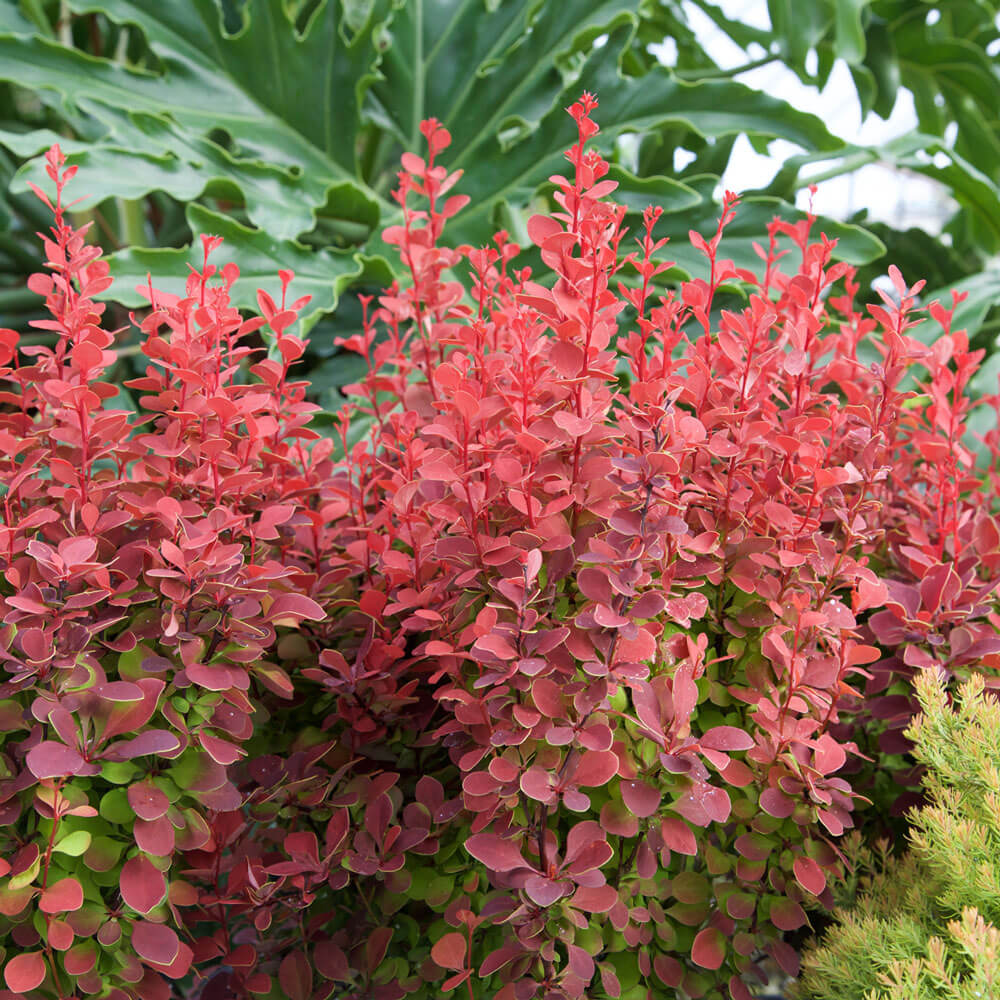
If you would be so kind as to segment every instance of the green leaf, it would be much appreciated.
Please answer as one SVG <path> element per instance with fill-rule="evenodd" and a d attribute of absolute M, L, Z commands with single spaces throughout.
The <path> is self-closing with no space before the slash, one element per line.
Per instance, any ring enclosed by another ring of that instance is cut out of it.
<path fill-rule="evenodd" d="M 853 66 L 864 59 L 866 52 L 866 42 L 862 19 L 863 13 L 872 0 L 834 0 L 835 10 L 835 46 L 837 55 Z"/>
<path fill-rule="evenodd" d="M 104 115 L 109 131 L 93 148 L 94 170 L 103 169 L 112 177 L 138 128 L 147 154 L 166 151 L 201 177 L 201 189 L 220 176 L 228 177 L 243 191 L 251 218 L 264 212 L 267 203 L 282 195 L 289 195 L 292 218 L 281 233 L 290 236 L 311 228 L 311 214 L 326 204 L 330 185 L 349 182 L 374 204 L 380 201 L 355 174 L 355 145 L 360 123 L 360 103 L 375 74 L 380 53 L 371 40 L 391 15 L 391 0 L 375 0 L 363 26 L 352 32 L 344 23 L 342 2 L 321 2 L 300 36 L 281 4 L 252 0 L 244 6 L 244 25 L 234 36 L 226 33 L 214 0 L 104 0 L 99 3 L 75 0 L 69 4 L 78 14 L 101 13 L 116 23 L 138 25 L 163 68 L 160 74 L 120 65 L 108 59 L 96 58 L 41 37 L 0 36 L 0 77 L 45 94 L 52 91 L 78 111 L 94 110 L 96 101 L 120 113 Z M 236 146 L 232 156 L 206 136 L 221 131 Z M 161 154 L 160 169 L 173 172 Z"/>
<path fill-rule="evenodd" d="M 275 239 L 267 234 L 241 225 L 229 217 L 191 203 L 187 211 L 187 218 L 195 238 L 190 246 L 182 249 L 127 249 L 110 257 L 111 273 L 117 284 L 104 295 L 133 308 L 148 301 L 134 289 L 146 286 L 148 273 L 155 276 L 154 286 L 159 290 L 183 296 L 190 265 L 200 267 L 202 259 L 201 234 L 221 235 L 225 241 L 212 255 L 211 261 L 220 268 L 232 260 L 238 264 L 241 274 L 232 288 L 232 301 L 240 308 L 256 308 L 256 292 L 258 288 L 281 294 L 277 275 L 278 269 L 290 269 L 296 273 L 290 292 L 296 296 L 309 293 L 313 298 L 300 315 L 306 323 L 320 314 L 333 311 L 343 290 L 366 274 L 369 280 L 388 283 L 391 277 L 387 264 L 383 260 L 366 258 L 353 251 L 313 250 L 293 241 Z"/>
<path fill-rule="evenodd" d="M 520 209 L 565 163 L 562 152 L 575 140 L 575 126 L 563 110 L 587 88 L 601 98 L 599 147 L 610 154 L 621 135 L 674 130 L 728 153 L 728 139 L 744 133 L 760 144 L 779 137 L 807 149 L 836 149 L 840 144 L 819 119 L 728 79 L 681 82 L 668 69 L 634 58 L 639 26 L 655 22 L 654 5 L 625 0 L 370 0 L 319 0 L 298 31 L 291 6 L 267 0 L 249 0 L 238 7 L 238 27 L 227 31 L 216 0 L 66 0 L 75 14 L 101 14 L 115 25 L 131 25 L 149 51 L 142 65 L 125 65 L 77 51 L 39 33 L 0 35 L 0 76 L 33 91 L 70 122 L 78 137 L 59 139 L 80 170 L 73 192 L 134 201 L 159 190 L 191 205 L 187 217 L 193 232 L 224 232 L 247 275 L 237 290 L 238 304 L 249 304 L 252 291 L 279 266 L 293 266 L 316 296 L 313 312 L 332 310 L 342 289 L 363 275 L 359 260 L 329 247 L 360 246 L 368 259 L 385 255 L 378 230 L 396 217 L 389 194 L 403 147 L 418 149 L 420 118 L 435 115 L 449 127 L 455 139 L 443 162 L 466 173 L 459 189 L 473 200 L 448 233 L 453 242 L 485 243 L 506 206 Z M 130 285 L 144 281 L 146 268 L 164 269 L 172 291 L 180 290 L 189 256 L 187 250 L 133 248 L 114 257 L 114 272 L 126 279 L 114 291 L 129 305 L 139 304 Z M 38 155 L 58 133 L 14 128 L 0 134 L 0 144 L 32 160 L 15 178 L 16 191 L 43 177 Z M 692 198 L 674 182 L 659 180 L 644 187 L 635 179 L 625 197 Z"/>
<path fill-rule="evenodd" d="M 185 129 L 166 116 L 143 113 L 130 114 L 82 99 L 77 105 L 104 123 L 113 139 L 98 146 L 88 142 L 68 140 L 46 129 L 23 134 L 0 131 L 0 143 L 22 158 L 36 156 L 58 141 L 70 164 L 79 166 L 73 189 L 87 193 L 88 203 L 95 204 L 112 197 L 138 199 L 158 189 L 185 203 L 206 195 L 245 202 L 247 215 L 254 225 L 281 239 L 292 238 L 314 227 L 316 214 L 330 199 L 327 191 L 319 203 L 319 192 L 311 192 L 287 170 L 257 162 L 240 162 L 214 142 Z M 379 220 L 379 203 L 355 185 L 345 184 L 347 197 L 337 199 L 338 216 L 374 227 Z M 12 192 L 28 191 L 28 182 L 45 187 L 48 183 L 41 156 L 20 168 L 11 185 Z"/>
<path fill-rule="evenodd" d="M 84 854 L 90 847 L 92 838 L 91 834 L 84 830 L 77 830 L 56 841 L 53 847 L 53 851 L 74 857 L 78 857 Z"/>

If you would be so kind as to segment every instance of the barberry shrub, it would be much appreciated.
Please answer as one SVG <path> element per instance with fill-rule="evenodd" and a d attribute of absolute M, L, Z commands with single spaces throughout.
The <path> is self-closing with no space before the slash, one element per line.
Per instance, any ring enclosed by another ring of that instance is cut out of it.
<path fill-rule="evenodd" d="M 303 352 L 284 271 L 280 304 L 261 292 L 259 316 L 247 320 L 228 304 L 236 269 L 203 262 L 180 299 L 147 287 L 146 376 L 130 384 L 141 412 L 117 408 L 118 389 L 100 382 L 115 336 L 101 326 L 106 267 L 65 220 L 61 155 L 50 153 L 56 224 L 45 244 L 50 274 L 31 279 L 51 311 L 56 349 L 25 348 L 4 332 L 2 611 L 8 680 L 4 683 L 0 919 L 8 990 L 39 997 L 376 997 L 620 997 L 749 997 L 766 960 L 797 973 L 796 942 L 845 869 L 837 839 L 858 816 L 847 762 L 885 721 L 858 708 L 859 683 L 888 658 L 892 685 L 908 685 L 892 659 L 918 641 L 940 651 L 931 629 L 886 631 L 871 612 L 897 615 L 896 578 L 933 601 L 932 582 L 953 570 L 978 596 L 942 622 L 958 655 L 963 621 L 985 615 L 1000 536 L 962 444 L 964 372 L 978 361 L 942 306 L 930 310 L 945 332 L 932 353 L 911 336 L 917 292 L 892 268 L 896 294 L 863 316 L 852 271 L 806 220 L 768 225 L 758 274 L 722 257 L 722 239 L 739 201 L 729 194 L 715 233 L 691 236 L 708 274 L 666 294 L 657 208 L 634 217 L 613 202 L 607 162 L 588 148 L 596 102 L 587 95 L 570 109 L 578 130 L 569 177 L 554 177 L 556 210 L 527 223 L 541 267 L 517 267 L 519 248 L 502 232 L 490 248 L 446 247 L 444 225 L 467 201 L 440 160 L 450 137 L 434 120 L 423 124 L 427 156 L 405 155 L 397 194 L 401 223 L 385 231 L 411 280 L 364 304 L 364 327 L 345 342 L 369 367 L 327 440 L 308 427 L 313 408 L 289 368 Z M 901 388 L 916 364 L 927 377 L 923 396 Z M 927 490 L 945 485 L 953 502 L 932 506 Z M 634 218 L 637 250 L 622 243 Z"/>
<path fill-rule="evenodd" d="M 309 484 L 331 447 L 304 427 L 313 408 L 287 371 L 304 346 L 289 330 L 305 300 L 285 301 L 291 274 L 283 274 L 280 306 L 261 292 L 262 317 L 245 320 L 227 303 L 236 265 L 192 273 L 184 299 L 148 290 L 151 309 L 141 321 L 148 372 L 129 386 L 142 400 L 139 414 L 114 405 L 120 389 L 101 380 L 114 358 L 114 332 L 101 327 L 105 307 L 94 300 L 110 283 L 107 264 L 67 220 L 64 188 L 74 173 L 55 146 L 47 157 L 55 198 L 36 192 L 55 215 L 51 233 L 43 238 L 48 273 L 34 275 L 28 285 L 43 298 L 51 317 L 34 325 L 56 334 L 55 348 L 21 345 L 15 331 L 0 330 L 0 476 L 1 652 L 5 673 L 0 692 L 0 924 L 7 996 L 169 997 L 168 980 L 183 980 L 206 955 L 205 946 L 184 929 L 188 910 L 213 914 L 229 947 L 215 957 L 238 965 L 240 943 L 227 936 L 227 900 L 218 871 L 199 870 L 199 857 L 216 857 L 225 844 L 226 818 L 247 805 L 235 768 L 251 752 L 261 708 L 257 691 L 288 691 L 265 657 L 280 629 L 324 613 L 307 595 L 309 576 L 284 557 Z M 266 325 L 275 356 L 254 359 L 245 341 Z M 229 891 L 238 892 L 238 878 L 228 874 Z M 215 241 L 205 239 L 206 262 Z"/>
<path fill-rule="evenodd" d="M 416 859 L 365 903 L 397 972 L 395 995 L 422 991 L 436 968 L 443 989 L 504 998 L 545 997 L 749 996 L 768 958 L 793 977 L 809 907 L 828 907 L 845 861 L 836 839 L 853 826 L 860 799 L 845 774 L 848 760 L 885 735 L 886 704 L 859 705 L 860 688 L 912 703 L 905 669 L 922 648 L 948 676 L 982 667 L 996 648 L 989 598 L 997 551 L 993 495 L 977 478 L 965 443 L 966 385 L 980 358 L 940 304 L 929 307 L 941 334 L 932 350 L 913 337 L 918 292 L 890 267 L 894 292 L 863 314 L 851 267 L 834 259 L 834 243 L 811 236 L 812 220 L 769 225 L 759 272 L 737 267 L 720 252 L 739 199 L 728 193 L 716 232 L 691 235 L 709 274 L 663 296 L 656 281 L 669 267 L 655 234 L 657 209 L 642 214 L 636 249 L 623 254 L 627 208 L 613 204 L 607 162 L 587 148 L 596 102 L 587 95 L 571 109 L 580 139 L 567 153 L 573 176 L 554 176 L 556 210 L 527 222 L 543 270 L 517 268 L 518 247 L 502 232 L 489 250 L 441 245 L 443 228 L 465 199 L 449 193 L 460 178 L 437 163 L 449 137 L 435 122 L 425 123 L 428 157 L 405 156 L 397 196 L 404 218 L 384 238 L 398 247 L 412 280 L 389 290 L 349 344 L 370 368 L 342 416 L 342 550 L 352 569 L 354 639 L 319 655 L 338 706 L 322 723 L 381 766 L 387 742 L 406 749 L 408 768 L 391 776 L 364 844 L 366 867 L 401 865 L 402 838 L 427 834 Z M 427 907 L 439 914 L 428 964 L 416 944 Z M 472 302 L 448 270 L 468 268 Z"/>
<path fill-rule="evenodd" d="M 858 997 L 867 1000 L 971 1000 L 995 996 L 1000 986 L 1000 875 L 1000 703 L 984 694 L 984 678 L 975 674 L 961 686 L 953 707 L 940 674 L 927 670 L 916 679 L 916 690 L 923 712 L 907 730 L 915 758 L 925 767 L 924 782 L 929 804 L 912 814 L 911 851 L 902 858 L 858 844 L 853 859 L 863 875 L 856 905 L 836 910 L 836 925 L 825 934 L 821 946 L 807 950 L 798 994 L 803 997 L 826 998 Z"/>

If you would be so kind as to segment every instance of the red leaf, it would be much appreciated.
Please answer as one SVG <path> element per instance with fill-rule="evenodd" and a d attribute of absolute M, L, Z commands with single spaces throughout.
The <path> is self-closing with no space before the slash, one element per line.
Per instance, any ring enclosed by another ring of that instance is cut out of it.
<path fill-rule="evenodd" d="M 796 879 L 805 890 L 818 897 L 826 888 L 826 878 L 825 874 L 819 865 L 814 859 L 806 857 L 797 857 L 792 865 Z"/>
<path fill-rule="evenodd" d="M 307 1000 L 312 990 L 312 972 L 305 952 L 297 951 L 289 954 L 283 959 L 279 967 L 278 978 L 282 989 L 290 1000 Z"/>
<path fill-rule="evenodd" d="M 164 925 L 141 920 L 133 925 L 131 941 L 133 947 L 139 956 L 157 964 L 169 966 L 177 957 L 180 944 L 177 934 L 170 928 Z"/>
<path fill-rule="evenodd" d="M 449 977 L 442 985 L 442 990 L 447 992 L 452 990 L 463 983 L 471 977 L 471 970 L 466 970 Z"/>
<path fill-rule="evenodd" d="M 56 741 L 43 741 L 31 749 L 26 756 L 26 762 L 29 769 L 38 779 L 69 776 L 77 773 L 84 765 L 83 757 L 74 749 Z"/>
<path fill-rule="evenodd" d="M 660 790 L 642 781 L 622 780 L 621 785 L 621 792 L 623 801 L 626 807 L 637 817 L 644 818 L 654 815 L 660 806 L 661 798 Z"/>
<path fill-rule="evenodd" d="M 611 751 L 584 751 L 577 767 L 573 773 L 572 780 L 574 784 L 587 787 L 599 787 L 604 785 L 614 777 L 618 772 L 619 763 L 617 755 Z"/>
<path fill-rule="evenodd" d="M 17 955 L 7 962 L 4 971 L 4 975 L 7 986 L 16 994 L 25 994 L 41 985 L 46 975 L 46 965 L 42 952 L 31 952 Z"/>
<path fill-rule="evenodd" d="M 78 910 L 83 904 L 83 893 L 82 886 L 75 878 L 67 877 L 57 882 L 43 891 L 38 905 L 42 912 L 50 914 L 56 914 Z"/>
<path fill-rule="evenodd" d="M 432 959 L 440 966 L 445 969 L 459 970 L 464 969 L 467 944 L 465 937 L 460 932 L 452 932 L 444 935 L 433 946 L 431 952 Z"/>
<path fill-rule="evenodd" d="M 525 861 L 517 845 L 512 840 L 505 840 L 494 834 L 484 833 L 474 835 L 465 842 L 465 848 L 471 855 L 492 871 L 504 872 L 530 867 Z"/>
<path fill-rule="evenodd" d="M 136 856 L 127 861 L 121 870 L 120 888 L 122 896 L 127 905 L 141 913 L 147 913 L 164 900 L 166 892 L 166 882 L 163 874 L 146 857 Z"/>
<path fill-rule="evenodd" d="M 274 600 L 267 612 L 268 619 L 274 624 L 289 625 L 293 626 L 299 624 L 301 620 L 306 619 L 320 621 L 326 617 L 326 613 L 318 603 L 305 595 L 289 593 L 281 595 Z"/>
<path fill-rule="evenodd" d="M 713 927 L 706 927 L 697 934 L 692 946 L 691 957 L 692 961 L 703 968 L 714 970 L 720 968 L 725 958 L 726 952 L 726 940 L 724 935 L 717 929 Z"/>

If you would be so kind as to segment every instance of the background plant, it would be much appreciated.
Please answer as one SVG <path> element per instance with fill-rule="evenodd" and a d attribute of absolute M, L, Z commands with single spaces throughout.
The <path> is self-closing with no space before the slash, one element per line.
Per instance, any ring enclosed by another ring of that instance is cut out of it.
<path fill-rule="evenodd" d="M 984 695 L 984 679 L 976 674 L 963 685 L 953 703 L 939 677 L 927 670 L 915 681 L 922 712 L 909 729 L 914 756 L 926 769 L 924 781 L 930 803 L 912 814 L 911 849 L 903 858 L 856 843 L 852 852 L 859 875 L 859 896 L 836 913 L 837 923 L 825 935 L 821 945 L 807 952 L 799 995 L 819 998 L 864 997 L 868 1000 L 902 1000 L 906 998 L 963 1000 L 992 995 L 1000 979 L 1000 931 L 996 926 L 1000 908 L 996 864 L 999 836 L 997 802 L 1000 791 L 1000 709 L 995 699 Z"/>

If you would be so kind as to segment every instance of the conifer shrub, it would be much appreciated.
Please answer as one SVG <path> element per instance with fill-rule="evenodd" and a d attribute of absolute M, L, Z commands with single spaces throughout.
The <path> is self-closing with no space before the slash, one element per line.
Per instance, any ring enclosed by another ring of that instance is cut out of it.
<path fill-rule="evenodd" d="M 826 933 L 820 946 L 807 951 L 798 996 L 827 1000 L 854 997 L 865 1000 L 982 1000 L 1000 992 L 1000 702 L 984 694 L 984 679 L 976 674 L 963 684 L 953 705 L 939 676 L 927 670 L 917 678 L 916 689 L 923 712 L 907 730 L 915 757 L 926 769 L 923 780 L 929 803 L 911 814 L 911 848 L 903 858 L 891 853 L 885 843 L 874 849 L 855 841 L 851 857 L 861 874 L 856 902 L 835 910 L 836 924 Z"/>
<path fill-rule="evenodd" d="M 319 434 L 291 365 L 303 354 L 288 271 L 247 319 L 228 300 L 238 269 L 212 265 L 213 238 L 181 298 L 146 286 L 145 375 L 131 383 L 136 413 L 101 378 L 115 343 L 94 297 L 108 286 L 107 267 L 65 216 L 62 154 L 50 152 L 55 225 L 45 243 L 48 273 L 30 279 L 49 307 L 57 348 L 31 348 L 2 331 L 0 598 L 5 679 L 0 689 L 0 936 L 8 995 L 51 998 L 427 998 L 454 992 L 470 998 L 749 997 L 767 959 L 794 976 L 808 909 L 829 907 L 846 862 L 837 840 L 861 815 L 850 762 L 881 736 L 888 716 L 857 697 L 866 684 L 909 700 L 911 662 L 960 675 L 994 656 L 991 575 L 1000 561 L 992 482 L 981 487 L 963 445 L 966 377 L 979 361 L 943 306 L 929 307 L 943 333 L 930 350 L 912 336 L 919 290 L 891 268 L 895 292 L 864 312 L 852 270 L 808 219 L 766 227 L 756 272 L 725 258 L 723 237 L 739 206 L 729 193 L 715 232 L 691 235 L 708 275 L 663 293 L 669 262 L 655 233 L 659 211 L 614 204 L 608 163 L 588 148 L 596 101 L 587 94 L 569 110 L 578 130 L 567 177 L 553 177 L 555 209 L 526 223 L 541 266 L 518 266 L 520 248 L 503 232 L 486 248 L 446 246 L 445 225 L 468 201 L 442 163 L 450 136 L 435 120 L 423 124 L 427 155 L 404 155 L 396 196 L 400 222 L 384 232 L 411 278 L 364 303 L 364 326 L 344 343 L 368 362 L 329 438 Z"/>

